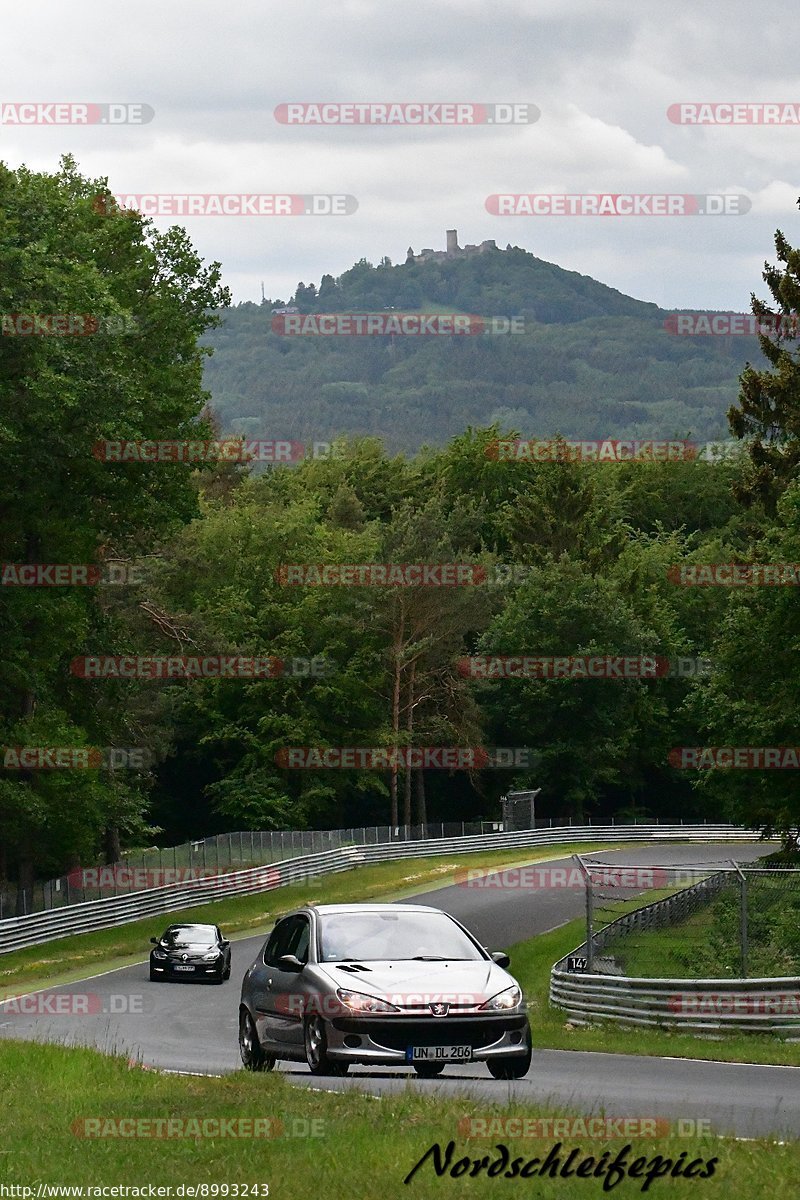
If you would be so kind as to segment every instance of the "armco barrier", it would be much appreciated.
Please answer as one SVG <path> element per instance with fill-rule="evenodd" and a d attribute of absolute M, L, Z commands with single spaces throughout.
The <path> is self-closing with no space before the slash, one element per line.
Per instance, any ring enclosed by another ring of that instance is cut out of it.
<path fill-rule="evenodd" d="M 693 826 L 683 825 L 576 826 L 449 838 L 397 842 L 338 849 L 287 859 L 274 866 L 264 866 L 185 882 L 0 921 L 0 954 L 74 935 L 117 926 L 149 916 L 154 917 L 223 898 L 269 891 L 307 878 L 343 871 L 359 865 L 453 853 L 463 854 L 509 848 L 545 847 L 568 843 L 602 842 L 607 843 L 661 841 L 685 842 L 756 841 L 759 833 L 726 824 Z"/>
<path fill-rule="evenodd" d="M 577 1022 L 613 1021 L 624 1025 L 677 1028 L 693 1033 L 728 1031 L 771 1033 L 786 1036 L 800 1034 L 800 978 L 690 980 L 624 977 L 569 973 L 556 967 L 551 972 L 550 1001 Z"/>

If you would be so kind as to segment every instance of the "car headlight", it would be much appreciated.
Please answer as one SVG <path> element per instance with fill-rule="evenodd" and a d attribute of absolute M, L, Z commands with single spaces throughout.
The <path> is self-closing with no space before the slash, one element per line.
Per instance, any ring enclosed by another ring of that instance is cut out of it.
<path fill-rule="evenodd" d="M 210 952 L 203 955 L 203 961 L 214 961 L 221 956 L 221 952 L 215 950 Z"/>
<path fill-rule="evenodd" d="M 521 989 L 515 985 L 497 994 L 480 1006 L 481 1010 L 503 1011 L 515 1008 L 521 1003 L 522 997 Z"/>
<path fill-rule="evenodd" d="M 160 960 L 164 960 L 169 956 L 162 950 L 157 948 L 152 951 L 153 958 Z"/>
<path fill-rule="evenodd" d="M 345 1006 L 356 1012 L 374 1013 L 383 1012 L 399 1012 L 401 1008 L 372 996 L 358 992 L 341 989 L 337 989 L 336 995 Z"/>

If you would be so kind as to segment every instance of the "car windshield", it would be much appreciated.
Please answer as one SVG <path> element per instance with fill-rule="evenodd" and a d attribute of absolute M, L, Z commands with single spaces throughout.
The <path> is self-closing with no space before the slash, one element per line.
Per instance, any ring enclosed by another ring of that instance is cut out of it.
<path fill-rule="evenodd" d="M 478 948 L 447 914 L 439 912 L 421 913 L 367 911 L 326 915 L 321 918 L 320 949 L 321 961 L 343 961 L 410 960 L 433 961 L 456 960 L 480 960 L 482 956 Z"/>
<path fill-rule="evenodd" d="M 213 927 L 195 925 L 197 926 L 178 926 L 168 929 L 162 937 L 162 943 L 170 948 L 183 948 L 187 946 L 210 946 L 216 944 L 216 933 Z"/>

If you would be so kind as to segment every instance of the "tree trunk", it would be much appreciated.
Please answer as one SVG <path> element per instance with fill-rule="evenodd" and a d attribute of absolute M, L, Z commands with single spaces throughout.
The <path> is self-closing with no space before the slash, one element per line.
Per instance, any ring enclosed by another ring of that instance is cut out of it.
<path fill-rule="evenodd" d="M 420 767 L 415 770 L 416 796 L 417 820 L 424 827 L 427 823 L 427 816 L 425 786 L 424 769 Z"/>
<path fill-rule="evenodd" d="M 408 689 L 408 701 L 406 727 L 408 737 L 407 742 L 408 746 L 412 744 L 414 715 L 415 683 L 415 665 L 412 663 Z M 404 824 L 409 827 L 412 822 L 411 816 L 412 776 L 411 768 L 407 764 L 404 775 Z"/>
<path fill-rule="evenodd" d="M 115 824 L 109 824 L 104 831 L 104 862 L 107 864 L 115 864 L 121 860 L 121 848 L 119 827 Z"/>
<path fill-rule="evenodd" d="M 17 852 L 17 884 L 16 915 L 21 916 L 32 911 L 34 879 L 34 858 L 28 837 L 24 837 Z M 28 564 L 36 564 L 41 558 L 41 540 L 39 535 L 29 533 L 26 537 L 26 560 Z M 20 708 L 22 717 L 29 718 L 34 714 L 36 698 L 32 690 L 26 688 L 22 695 Z M 36 777 L 34 771 L 26 770 L 20 773 L 20 779 L 35 788 Z M 26 623 L 25 632 L 33 639 L 36 634 L 35 622 Z"/>
<path fill-rule="evenodd" d="M 401 608 L 400 621 L 393 639 L 393 663 L 394 673 L 392 707 L 392 726 L 394 757 L 392 762 L 390 783 L 391 815 L 390 822 L 393 827 L 398 825 L 398 774 L 397 755 L 400 719 L 401 679 L 402 674 L 401 657 L 404 628 L 403 613 Z"/>

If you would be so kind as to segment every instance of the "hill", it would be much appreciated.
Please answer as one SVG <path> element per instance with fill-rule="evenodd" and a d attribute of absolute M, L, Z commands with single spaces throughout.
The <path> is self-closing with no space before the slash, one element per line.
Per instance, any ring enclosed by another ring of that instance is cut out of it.
<path fill-rule="evenodd" d="M 755 337 L 680 337 L 664 327 L 669 312 L 515 248 L 451 256 L 441 253 L 397 266 L 385 259 L 376 267 L 363 259 L 337 279 L 325 274 L 319 286 L 300 284 L 291 299 L 240 304 L 225 312 L 222 326 L 205 336 L 215 353 L 206 366 L 205 381 L 225 431 L 255 437 L 324 440 L 345 432 L 382 435 L 391 450 L 415 450 L 422 444 L 439 445 L 468 425 L 484 426 L 496 421 L 528 438 L 559 433 L 575 437 L 691 437 L 701 440 L 728 437 L 725 413 L 738 394 L 737 378 L 746 360 L 762 361 Z M 438 336 L 292 336 L 274 330 L 273 309 L 289 304 L 303 314 L 358 312 L 455 312 L 518 319 L 525 332 Z"/>

